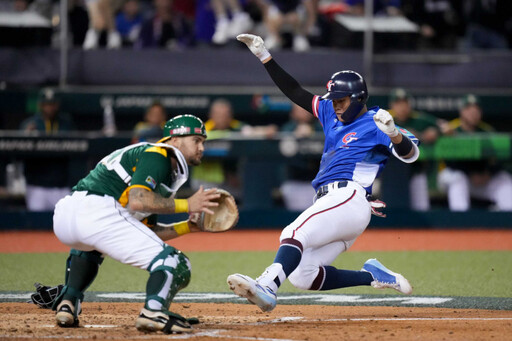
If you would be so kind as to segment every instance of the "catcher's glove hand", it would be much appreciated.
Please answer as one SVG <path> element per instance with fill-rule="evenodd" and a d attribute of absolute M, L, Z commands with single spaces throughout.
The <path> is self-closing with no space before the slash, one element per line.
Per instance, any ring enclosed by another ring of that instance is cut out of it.
<path fill-rule="evenodd" d="M 36 292 L 30 296 L 32 302 L 40 307 L 40 308 L 51 309 L 53 304 L 56 299 L 60 294 L 64 286 L 63 284 L 52 287 L 45 286 L 39 283 L 35 283 L 34 285 L 36 288 Z"/>
<path fill-rule="evenodd" d="M 217 193 L 221 196 L 215 200 L 220 205 L 210 208 L 215 214 L 208 214 L 204 212 L 191 214 L 190 217 L 190 221 L 196 225 L 203 231 L 210 232 L 223 232 L 232 229 L 236 224 L 238 222 L 239 216 L 238 208 L 234 198 L 230 193 L 222 189 L 217 189 Z"/>

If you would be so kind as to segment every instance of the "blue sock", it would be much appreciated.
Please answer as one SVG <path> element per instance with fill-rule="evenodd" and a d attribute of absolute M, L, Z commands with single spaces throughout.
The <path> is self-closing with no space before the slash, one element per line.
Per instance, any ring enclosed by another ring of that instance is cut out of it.
<path fill-rule="evenodd" d="M 287 277 L 296 269 L 300 262 L 302 257 L 302 252 L 303 250 L 302 245 L 299 241 L 289 238 L 282 241 L 274 260 L 274 263 L 279 263 L 283 266 L 283 271 Z"/>
<path fill-rule="evenodd" d="M 314 281 L 310 289 L 311 290 L 329 290 L 341 288 L 365 285 L 370 285 L 373 280 L 373 278 L 370 273 L 363 271 L 341 270 L 331 266 L 321 266 L 320 271 L 317 277 Z"/>
<path fill-rule="evenodd" d="M 282 241 L 274 260 L 273 264 L 268 267 L 258 281 L 260 284 L 268 287 L 275 292 L 276 292 L 285 279 L 295 270 L 300 263 L 302 256 L 303 247 L 299 241 L 289 238 Z"/>

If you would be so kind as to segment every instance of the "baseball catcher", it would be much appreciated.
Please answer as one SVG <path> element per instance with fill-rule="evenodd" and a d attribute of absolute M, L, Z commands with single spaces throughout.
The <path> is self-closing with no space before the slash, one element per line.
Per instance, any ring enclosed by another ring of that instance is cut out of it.
<path fill-rule="evenodd" d="M 103 158 L 92 171 L 73 188 L 73 192 L 57 203 L 54 214 L 54 231 L 59 240 L 72 248 L 66 266 L 65 284 L 57 297 L 44 295 L 46 302 L 38 306 L 48 307 L 50 302 L 56 313 L 56 324 L 61 327 L 76 327 L 85 291 L 94 280 L 105 256 L 149 272 L 144 305 L 136 321 L 136 329 L 146 332 L 161 331 L 165 334 L 191 332 L 191 321 L 169 310 L 176 293 L 188 285 L 191 275 L 190 261 L 185 254 L 163 242 L 191 232 L 206 231 L 224 231 L 234 227 L 239 216 L 235 201 L 229 193 L 214 188 L 207 190 L 201 188 L 187 199 L 176 199 L 175 194 L 188 178 L 190 166 L 200 165 L 203 154 L 206 132 L 203 122 L 194 115 L 180 115 L 169 120 L 164 127 L 164 138 L 155 144 L 139 143 L 115 151 Z M 157 223 L 157 214 L 187 213 L 196 218 L 171 224 Z"/>

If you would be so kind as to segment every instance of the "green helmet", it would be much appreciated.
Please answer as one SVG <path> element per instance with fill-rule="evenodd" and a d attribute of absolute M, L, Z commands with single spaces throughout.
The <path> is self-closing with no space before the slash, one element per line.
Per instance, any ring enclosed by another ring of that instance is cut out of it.
<path fill-rule="evenodd" d="M 167 121 L 163 129 L 163 133 L 164 139 L 177 136 L 200 135 L 205 137 L 207 136 L 204 124 L 202 120 L 197 117 L 193 115 L 181 115 L 173 118 Z"/>

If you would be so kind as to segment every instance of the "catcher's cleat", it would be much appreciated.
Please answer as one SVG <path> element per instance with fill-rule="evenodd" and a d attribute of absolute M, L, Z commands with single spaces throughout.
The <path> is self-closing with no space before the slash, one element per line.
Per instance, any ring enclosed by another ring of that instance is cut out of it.
<path fill-rule="evenodd" d="M 136 321 L 136 327 L 138 331 L 149 332 L 161 331 L 166 334 L 179 333 L 190 333 L 192 330 L 190 323 L 183 317 L 175 313 L 168 311 L 155 311 L 143 308 Z"/>
<path fill-rule="evenodd" d="M 247 276 L 239 274 L 235 274 L 228 276 L 227 281 L 231 290 L 237 295 L 245 298 L 251 303 L 256 305 L 264 312 L 270 312 L 275 308 L 277 301 L 277 296 L 270 288 L 262 286 L 255 280 Z"/>
<path fill-rule="evenodd" d="M 394 272 L 388 269 L 376 259 L 370 259 L 366 261 L 361 270 L 368 272 L 372 275 L 374 281 L 371 282 L 372 287 L 379 289 L 391 288 L 396 290 L 402 293 L 407 295 L 412 293 L 412 288 L 410 284 L 406 278 L 402 275 Z"/>
<path fill-rule="evenodd" d="M 61 303 L 61 304 L 57 310 L 55 317 L 57 325 L 64 328 L 69 328 L 78 327 L 79 323 L 79 319 L 74 316 L 74 312 L 71 303 L 63 302 L 65 303 Z"/>

